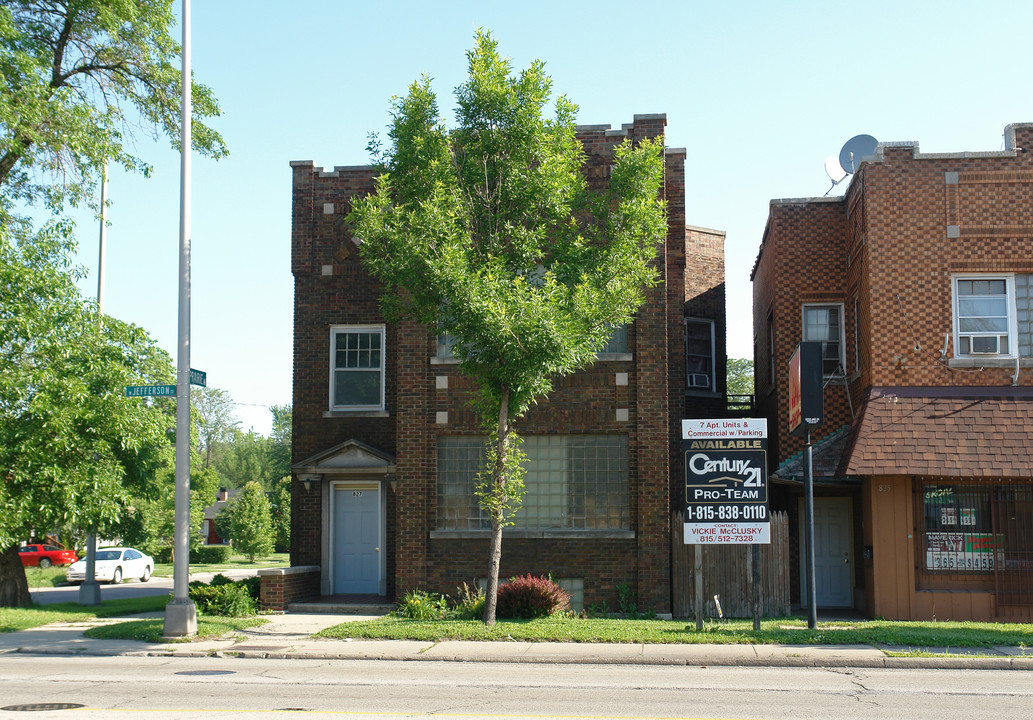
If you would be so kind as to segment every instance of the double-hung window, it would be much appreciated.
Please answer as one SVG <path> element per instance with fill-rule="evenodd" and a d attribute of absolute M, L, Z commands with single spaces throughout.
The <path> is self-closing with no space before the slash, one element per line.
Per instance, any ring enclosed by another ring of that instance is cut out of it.
<path fill-rule="evenodd" d="M 384 326 L 333 326 L 331 330 L 330 369 L 330 400 L 331 410 L 382 410 L 384 406 Z"/>
<path fill-rule="evenodd" d="M 686 384 L 689 389 L 711 391 L 715 389 L 714 375 L 715 355 L 714 321 L 689 318 L 685 318 L 685 327 Z"/>
<path fill-rule="evenodd" d="M 822 360 L 823 376 L 828 377 L 844 374 L 846 365 L 845 358 L 845 346 L 843 312 L 843 304 L 808 304 L 803 306 L 803 342 L 822 342 Z"/>
<path fill-rule="evenodd" d="M 956 357 L 980 357 L 995 356 L 1007 358 L 1020 354 L 1029 355 L 1030 275 L 960 275 L 953 278 L 954 343 Z"/>

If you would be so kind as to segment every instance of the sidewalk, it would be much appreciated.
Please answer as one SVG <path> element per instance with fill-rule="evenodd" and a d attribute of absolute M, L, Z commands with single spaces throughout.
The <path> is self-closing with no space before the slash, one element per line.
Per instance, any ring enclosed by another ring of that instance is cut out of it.
<path fill-rule="evenodd" d="M 641 664 L 702 666 L 905 668 L 1033 670 L 1033 650 L 1015 647 L 928 649 L 940 656 L 920 657 L 895 657 L 886 653 L 909 649 L 863 645 L 830 646 L 552 643 L 452 641 L 344 640 L 311 638 L 312 634 L 323 628 L 369 616 L 296 613 L 272 616 L 268 624 L 242 632 L 238 639 L 171 643 L 147 643 L 129 640 L 95 640 L 82 636 L 86 628 L 131 618 L 97 620 L 84 623 L 57 623 L 29 630 L 0 634 L 0 654 L 13 653 L 109 656 L 118 655 L 135 656 L 214 657 L 329 659 L 602 664 Z"/>

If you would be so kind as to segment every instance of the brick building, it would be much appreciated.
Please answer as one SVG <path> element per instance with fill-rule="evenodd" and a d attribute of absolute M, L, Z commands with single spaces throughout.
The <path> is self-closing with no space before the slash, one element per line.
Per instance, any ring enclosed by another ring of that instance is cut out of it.
<path fill-rule="evenodd" d="M 905 619 L 986 619 L 1030 621 L 1033 611 L 1033 293 L 1033 124 L 1007 126 L 1004 151 L 922 154 L 915 143 L 884 143 L 858 168 L 844 197 L 773 200 L 753 274 L 755 358 L 758 403 L 771 424 L 772 509 L 786 509 L 802 552 L 802 439 L 788 434 L 787 361 L 800 340 L 823 342 L 825 420 L 812 436 L 815 483 L 815 523 L 818 605 L 856 607 L 871 616 Z M 795 599 L 805 598 L 799 551 L 791 563 Z"/>
<path fill-rule="evenodd" d="M 386 323 L 378 306 L 380 287 L 364 268 L 344 221 L 353 198 L 372 191 L 374 172 L 370 167 L 339 167 L 328 173 L 308 162 L 293 162 L 292 270 L 295 280 L 293 435 L 294 472 L 291 567 L 264 601 L 267 607 L 310 596 L 369 594 L 392 599 L 413 588 L 450 593 L 487 575 L 488 531 L 472 489 L 484 442 L 470 407 L 471 382 L 459 372 L 447 339 L 414 322 Z M 668 204 L 669 232 L 657 255 L 662 282 L 650 291 L 634 323 L 616 334 L 591 368 L 556 381 L 553 393 L 516 424 L 528 456 L 527 494 L 514 526 L 504 532 L 501 576 L 550 573 L 572 593 L 576 604 L 615 604 L 618 584 L 634 588 L 639 608 L 670 610 L 670 511 L 683 486 L 678 456 L 681 417 L 723 404 L 725 358 L 723 233 L 685 226 L 684 149 L 666 149 L 664 195 Z M 585 172 L 591 183 L 604 183 L 616 143 L 663 135 L 666 115 L 640 115 L 617 131 L 603 125 L 578 128 L 587 156 Z"/>

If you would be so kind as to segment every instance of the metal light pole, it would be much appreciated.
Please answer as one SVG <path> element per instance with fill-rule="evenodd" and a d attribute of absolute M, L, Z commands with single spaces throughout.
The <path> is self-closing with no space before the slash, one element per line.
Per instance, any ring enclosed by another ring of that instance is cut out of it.
<path fill-rule="evenodd" d="M 182 41 L 182 72 L 181 165 L 178 350 L 176 396 L 175 540 L 174 549 L 174 583 L 173 598 L 166 607 L 163 631 L 164 637 L 185 637 L 197 635 L 196 607 L 188 594 L 189 565 L 190 415 L 190 261 L 191 209 L 190 205 L 191 117 L 190 12 L 190 0 L 183 0 Z"/>
<path fill-rule="evenodd" d="M 96 546 L 96 534 L 95 529 L 87 537 L 87 561 L 85 581 L 79 587 L 77 602 L 82 606 L 95 606 L 101 604 L 101 592 L 100 587 L 95 578 Z M 101 186 L 98 273 L 97 303 L 98 307 L 98 322 L 102 324 L 104 297 L 104 280 L 105 258 L 107 177 L 106 164 L 102 169 Z"/>

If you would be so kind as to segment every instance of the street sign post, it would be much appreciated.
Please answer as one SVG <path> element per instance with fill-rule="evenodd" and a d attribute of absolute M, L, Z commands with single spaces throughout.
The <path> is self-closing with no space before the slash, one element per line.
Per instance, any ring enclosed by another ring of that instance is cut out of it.
<path fill-rule="evenodd" d="M 148 396 L 175 397 L 177 394 L 175 385 L 162 385 L 125 386 L 125 395 L 128 397 L 143 397 Z"/>

